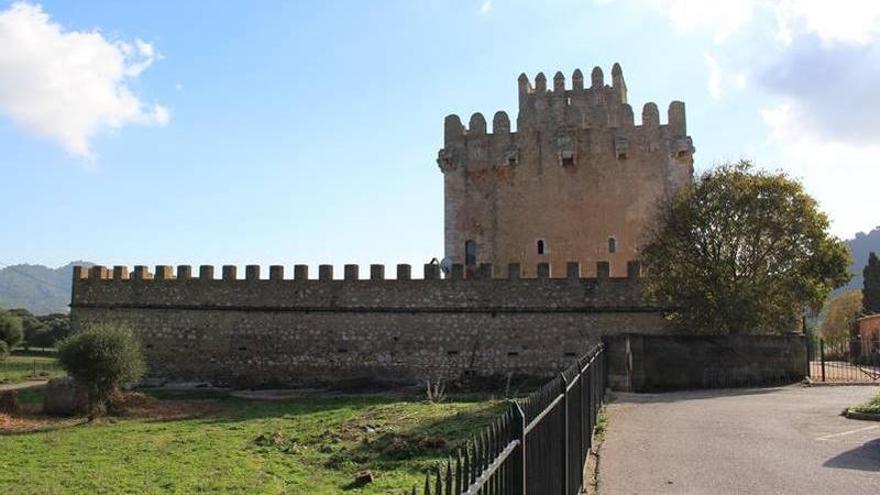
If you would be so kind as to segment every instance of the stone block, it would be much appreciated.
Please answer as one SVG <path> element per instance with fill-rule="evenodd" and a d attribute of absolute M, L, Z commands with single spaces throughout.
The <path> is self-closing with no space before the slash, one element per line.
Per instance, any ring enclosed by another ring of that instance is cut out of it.
<path fill-rule="evenodd" d="M 64 377 L 50 380 L 46 386 L 43 405 L 43 413 L 55 416 L 69 416 L 86 413 L 87 408 L 87 394 L 84 388 L 79 386 L 71 377 Z"/>

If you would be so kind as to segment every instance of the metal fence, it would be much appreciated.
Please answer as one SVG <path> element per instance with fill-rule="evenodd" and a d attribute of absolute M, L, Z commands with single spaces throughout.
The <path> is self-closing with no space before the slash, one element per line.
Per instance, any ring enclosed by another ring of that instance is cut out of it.
<path fill-rule="evenodd" d="M 14 355 L 0 361 L 0 383 L 14 382 L 31 379 L 46 379 L 63 375 L 64 372 L 57 360 L 39 356 L 26 356 Z"/>
<path fill-rule="evenodd" d="M 426 476 L 421 493 L 425 495 L 499 495 L 503 494 L 522 495 L 570 495 L 580 493 L 584 483 L 583 475 L 599 410 L 603 402 L 607 376 L 605 347 L 600 344 L 582 357 L 577 362 L 522 401 L 512 401 L 509 409 L 470 441 L 453 456 Z M 413 487 L 410 494 L 418 495 L 418 487 Z"/>
<path fill-rule="evenodd" d="M 809 373 L 811 380 L 829 383 L 875 383 L 880 384 L 880 340 L 870 341 L 855 340 L 830 342 L 820 340 L 808 342 Z"/>

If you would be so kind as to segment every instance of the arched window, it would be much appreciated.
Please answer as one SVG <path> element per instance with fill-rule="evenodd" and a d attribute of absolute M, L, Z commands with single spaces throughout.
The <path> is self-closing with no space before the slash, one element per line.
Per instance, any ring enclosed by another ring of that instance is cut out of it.
<path fill-rule="evenodd" d="M 465 243 L 465 265 L 476 265 L 476 242 L 472 240 L 467 240 Z"/>
<path fill-rule="evenodd" d="M 540 255 L 544 255 L 545 253 L 545 241 L 543 240 L 538 240 L 537 243 L 537 254 Z"/>
<path fill-rule="evenodd" d="M 617 248 L 617 243 L 615 238 L 613 237 L 609 237 L 608 242 L 608 247 L 609 253 L 615 253 Z"/>

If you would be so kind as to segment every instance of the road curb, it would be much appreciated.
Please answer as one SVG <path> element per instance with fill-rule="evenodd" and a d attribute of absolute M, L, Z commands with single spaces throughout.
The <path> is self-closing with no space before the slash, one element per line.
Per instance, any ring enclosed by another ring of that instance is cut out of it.
<path fill-rule="evenodd" d="M 867 382 L 822 382 L 810 381 L 806 380 L 801 382 L 802 386 L 807 387 L 828 387 L 851 386 L 880 386 L 880 382 L 875 382 L 871 383 Z"/>
<path fill-rule="evenodd" d="M 847 410 L 844 416 L 850 419 L 872 421 L 880 421 L 880 414 L 864 413 Z"/>

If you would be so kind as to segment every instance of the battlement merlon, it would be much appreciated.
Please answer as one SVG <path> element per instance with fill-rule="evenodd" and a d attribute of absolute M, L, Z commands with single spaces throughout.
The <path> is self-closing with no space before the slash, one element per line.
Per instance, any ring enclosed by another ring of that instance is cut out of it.
<path fill-rule="evenodd" d="M 599 269 L 596 277 L 583 277 L 580 263 L 572 262 L 558 270 L 551 270 L 548 263 L 539 264 L 536 277 L 523 277 L 520 263 L 513 263 L 499 274 L 491 264 L 481 264 L 474 270 L 464 270 L 463 265 L 455 265 L 448 276 L 442 278 L 438 264 L 425 264 L 425 276 L 421 279 L 410 278 L 410 265 L 397 265 L 398 280 L 385 280 L 383 265 L 370 265 L 369 278 L 362 278 L 357 265 L 347 265 L 342 279 L 334 279 L 329 272 L 318 278 L 284 279 L 280 266 L 270 267 L 268 279 L 259 277 L 261 272 L 254 264 L 247 267 L 243 276 L 232 264 L 223 267 L 223 278 L 213 278 L 213 267 L 205 266 L 194 276 L 189 266 L 179 267 L 174 275 L 170 266 L 157 266 L 155 276 L 144 266 L 136 267 L 137 276 L 116 278 L 120 271 L 98 266 L 90 269 L 74 267 L 71 308 L 122 308 L 251 311 L 386 311 L 399 312 L 488 311 L 520 312 L 533 310 L 564 312 L 648 312 L 658 310 L 642 298 L 639 264 L 633 261 L 628 267 L 627 277 L 610 277 L 607 271 Z"/>
<path fill-rule="evenodd" d="M 497 111 L 493 117 L 492 132 L 487 132 L 487 123 L 482 113 L 478 112 L 471 115 L 467 128 L 463 125 L 460 117 L 456 114 L 451 114 L 445 117 L 444 124 L 444 142 L 448 145 L 462 142 L 466 137 L 491 136 L 495 135 L 507 137 L 518 132 L 512 131 L 508 114 L 503 111 Z M 620 120 L 615 124 L 602 127 L 617 127 L 656 128 L 662 126 L 669 127 L 672 136 L 683 137 L 687 135 L 685 104 L 681 101 L 674 101 L 669 104 L 667 111 L 667 124 L 661 124 L 658 106 L 653 102 L 648 102 L 643 106 L 641 124 L 635 124 L 633 111 L 628 104 L 623 104 L 622 109 L 624 118 Z M 595 126 L 581 125 L 580 128 L 590 128 Z M 557 127 L 570 127 L 564 125 L 560 125 Z"/>
<path fill-rule="evenodd" d="M 459 164 L 474 161 L 483 161 L 485 165 L 514 165 L 518 164 L 519 150 L 524 146 L 531 146 L 533 133 L 538 132 L 546 139 L 553 140 L 550 145 L 573 146 L 591 139 L 586 134 L 600 132 L 612 133 L 611 139 L 602 141 L 598 146 L 590 143 L 591 151 L 613 153 L 619 156 L 628 156 L 629 143 L 640 143 L 643 150 L 668 152 L 671 158 L 683 158 L 694 153 L 692 141 L 687 134 L 685 103 L 673 100 L 668 106 L 666 123 L 661 123 L 657 104 L 647 102 L 642 109 L 641 123 L 636 125 L 633 110 L 627 102 L 627 86 L 619 64 L 615 64 L 612 70 L 612 85 L 606 85 L 601 67 L 592 69 L 590 86 L 585 88 L 583 75 L 579 69 L 573 72 L 571 89 L 567 88 L 564 75 L 560 72 L 555 73 L 552 89 L 547 89 L 547 79 L 542 72 L 536 76 L 533 87 L 525 73 L 519 76 L 519 112 L 516 132 L 512 131 L 508 114 L 500 110 L 493 116 L 491 132 L 487 132 L 486 120 L 482 113 L 473 113 L 466 128 L 457 114 L 447 115 L 444 125 L 444 147 L 438 154 L 437 162 L 443 172 L 457 169 Z"/>
<path fill-rule="evenodd" d="M 612 85 L 605 85 L 603 70 L 598 66 L 592 70 L 590 87 L 584 87 L 584 78 L 579 68 L 572 74 L 572 88 L 566 89 L 564 74 L 557 72 L 554 77 L 552 90 L 547 90 L 547 80 L 543 73 L 536 75 L 534 87 L 525 73 L 518 77 L 519 95 L 518 132 L 524 132 L 533 127 L 545 127 L 549 125 L 559 127 L 572 126 L 585 128 L 634 126 L 633 111 L 627 101 L 627 87 L 620 64 L 615 63 L 612 69 Z M 461 140 L 464 136 L 481 136 L 486 134 L 486 120 L 480 112 L 471 115 L 468 127 L 464 127 L 458 115 L 452 114 L 445 118 L 444 142 L 448 143 Z M 673 101 L 668 108 L 668 125 L 676 136 L 687 136 L 684 102 Z M 511 133 L 510 120 L 505 112 L 499 110 L 493 120 L 492 134 L 507 134 Z M 650 102 L 644 105 L 641 126 L 660 126 L 659 117 L 655 118 L 657 104 Z"/>
<path fill-rule="evenodd" d="M 179 283 L 198 282 L 313 282 L 317 283 L 358 281 L 368 283 L 378 281 L 432 281 L 465 280 L 469 281 L 484 280 L 530 280 L 522 276 L 522 263 L 509 263 L 506 272 L 498 272 L 492 263 L 481 263 L 468 272 L 463 265 L 453 265 L 451 271 L 442 277 L 440 267 L 437 263 L 424 264 L 423 279 L 412 278 L 412 266 L 408 264 L 396 264 L 396 279 L 386 278 L 385 264 L 370 264 L 367 276 L 362 276 L 358 264 L 345 264 L 342 278 L 334 278 L 333 265 L 325 264 L 319 265 L 318 278 L 309 277 L 308 265 L 294 265 L 293 278 L 286 278 L 284 265 L 269 265 L 269 278 L 261 277 L 261 265 L 246 265 L 243 279 L 236 265 L 222 265 L 220 278 L 215 277 L 215 266 L 202 264 L 195 276 L 191 265 L 180 265 L 176 267 L 168 265 L 157 265 L 153 273 L 146 265 L 135 265 L 131 275 L 127 266 L 116 266 L 109 268 L 99 265 L 89 267 L 73 266 L 73 284 L 100 282 L 127 283 L 132 282 L 158 283 L 165 282 Z M 567 262 L 565 276 L 550 276 L 550 264 L 545 262 L 536 264 L 538 276 L 533 278 L 592 280 L 610 278 L 637 280 L 641 277 L 640 261 L 628 261 L 627 277 L 611 277 L 601 269 L 604 262 L 597 263 L 598 277 L 587 278 L 581 275 L 581 264 L 577 262 Z"/>

